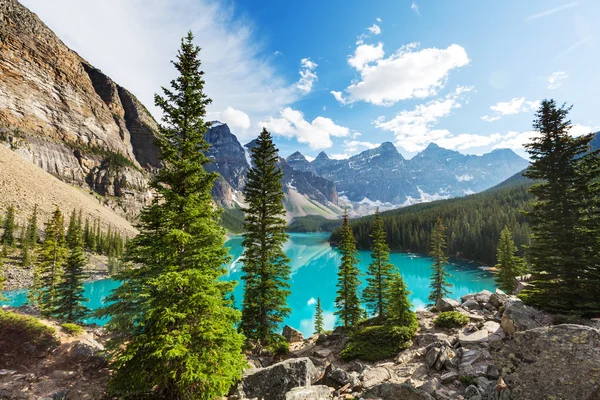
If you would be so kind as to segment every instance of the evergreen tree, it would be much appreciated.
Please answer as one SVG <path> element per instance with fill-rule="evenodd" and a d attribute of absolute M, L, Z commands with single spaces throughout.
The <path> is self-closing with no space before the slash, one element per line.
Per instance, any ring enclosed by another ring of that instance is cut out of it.
<path fill-rule="evenodd" d="M 372 260 L 367 270 L 367 285 L 362 294 L 363 300 L 369 310 L 381 318 L 385 316 L 389 294 L 389 286 L 392 275 L 393 266 L 390 262 L 389 255 L 389 248 L 387 244 L 386 233 L 383 226 L 383 221 L 377 208 L 375 215 L 371 236 L 371 256 Z"/>
<path fill-rule="evenodd" d="M 321 334 L 324 330 L 323 309 L 322 309 L 320 297 L 317 300 L 315 311 L 315 323 L 314 334 Z"/>
<path fill-rule="evenodd" d="M 25 268 L 31 266 L 31 259 L 30 242 L 27 240 L 23 241 L 22 250 L 21 265 Z"/>
<path fill-rule="evenodd" d="M 174 65 L 180 74 L 171 83 L 171 89 L 163 88 L 163 96 L 156 95 L 155 103 L 164 113 L 157 141 L 157 145 L 164 166 L 152 177 L 151 186 L 156 194 L 151 203 L 142 210 L 138 227 L 140 234 L 131 241 L 127 254 L 129 262 L 136 264 L 136 268 L 125 268 L 116 278 L 123 282 L 107 299 L 107 305 L 99 312 L 98 316 L 111 316 L 107 326 L 115 336 L 109 343 L 114 373 L 109 388 L 113 395 L 127 398 L 214 399 L 227 393 L 230 386 L 240 378 L 245 362 L 241 349 L 243 338 L 236 328 L 240 315 L 225 300 L 236 284 L 220 279 L 226 272 L 224 265 L 230 261 L 225 244 L 225 232 L 219 225 L 220 213 L 214 204 L 210 193 L 218 174 L 207 172 L 209 144 L 202 138 L 211 125 L 203 120 L 209 100 L 203 92 L 204 81 L 198 57 L 200 49 L 193 44 L 191 31 L 183 41 Z"/>
<path fill-rule="evenodd" d="M 350 226 L 347 210 L 345 210 L 341 230 L 341 239 L 339 245 L 339 250 L 341 254 L 341 264 L 338 271 L 337 294 L 335 301 L 335 305 L 338 310 L 335 313 L 340 319 L 344 327 L 351 327 L 358 323 L 363 313 L 358 295 L 358 288 L 360 284 L 359 276 L 360 272 L 357 266 L 358 263 L 356 245 L 352 230 Z"/>
<path fill-rule="evenodd" d="M 78 245 L 78 240 L 77 235 L 79 235 L 79 230 L 78 223 L 77 214 L 75 209 L 73 209 L 70 215 L 69 222 L 66 235 L 66 243 L 70 250 L 71 249 Z"/>
<path fill-rule="evenodd" d="M 58 206 L 45 226 L 45 238 L 39 251 L 38 262 L 35 267 L 33 284 L 28 293 L 28 298 L 31 304 L 38 306 L 43 316 L 48 316 L 52 314 L 55 304 L 56 289 L 61 280 L 63 267 L 68 252 L 66 246 L 65 239 L 64 218 Z"/>
<path fill-rule="evenodd" d="M 447 280 L 450 275 L 444 268 L 447 264 L 448 260 L 445 252 L 446 248 L 446 229 L 440 217 L 438 217 L 436 224 L 432 232 L 431 239 L 431 249 L 429 255 L 433 258 L 434 262 L 432 266 L 433 271 L 431 277 L 431 281 L 430 288 L 432 289 L 428 299 L 435 305 L 443 298 L 447 296 L 450 292 L 449 288 L 452 286 Z"/>
<path fill-rule="evenodd" d="M 252 166 L 247 175 L 247 182 L 244 189 L 244 194 L 248 207 L 243 210 L 245 214 L 243 246 L 245 250 L 242 259 L 242 278 L 245 282 L 242 315 L 241 329 L 247 338 L 257 340 L 262 344 L 269 344 L 273 342 L 273 336 L 279 325 L 290 312 L 286 299 L 289 294 L 289 277 L 290 273 L 289 260 L 282 249 L 287 239 L 285 213 L 283 202 L 284 196 L 282 185 L 283 173 L 278 164 L 278 152 L 268 131 L 264 127 L 251 151 Z"/>
<path fill-rule="evenodd" d="M 536 197 L 527 216 L 531 225 L 532 241 L 528 254 L 534 279 L 532 289 L 523 292 L 522 297 L 528 303 L 552 312 L 596 315 L 600 313 L 600 259 L 597 248 L 600 241 L 599 201 L 600 189 L 597 180 L 600 170 L 598 151 L 590 152 L 589 147 L 593 134 L 574 137 L 569 134 L 572 124 L 567 118 L 571 108 L 563 105 L 559 107 L 554 100 L 543 100 L 534 120 L 534 130 L 540 134 L 525 146 L 533 162 L 524 175 L 539 182 L 529 189 Z"/>
<path fill-rule="evenodd" d="M 409 299 L 410 292 L 407 288 L 406 283 L 397 269 L 392 275 L 389 294 L 388 305 L 388 313 L 390 320 L 391 320 L 400 325 L 412 325 L 416 323 L 416 316 L 412 309 L 412 304 Z"/>
<path fill-rule="evenodd" d="M 53 314 L 56 318 L 70 322 L 79 322 L 87 316 L 89 312 L 88 308 L 83 303 L 89 300 L 84 297 L 84 289 L 83 285 L 86 275 L 84 271 L 87 260 L 84 251 L 83 234 L 79 220 L 76 220 L 71 232 L 69 254 L 64 266 L 64 272 L 62 280 L 57 286 L 56 293 L 55 306 L 53 310 Z"/>
<path fill-rule="evenodd" d="M 13 206 L 9 205 L 6 212 L 3 225 L 3 234 L 1 238 L 4 245 L 8 247 L 12 247 L 15 243 L 15 232 L 16 228 L 15 219 L 15 211 Z"/>
<path fill-rule="evenodd" d="M 495 265 L 498 271 L 494 278 L 499 288 L 509 294 L 514 291 L 515 283 L 515 278 L 523 273 L 525 269 L 525 264 L 523 258 L 515 255 L 517 248 L 514 243 L 510 229 L 507 226 L 501 233 L 497 248 L 497 254 L 498 264 Z"/>
<path fill-rule="evenodd" d="M 87 249 L 88 249 L 92 248 L 90 238 L 91 240 L 90 233 L 90 229 L 89 218 L 86 218 L 84 228 L 83 239 L 84 237 L 84 244 Z"/>
<path fill-rule="evenodd" d="M 38 236 L 38 208 L 37 203 L 34 207 L 33 213 L 29 219 L 26 232 L 26 238 L 27 236 L 26 242 L 33 251 L 37 245 L 39 237 Z"/>

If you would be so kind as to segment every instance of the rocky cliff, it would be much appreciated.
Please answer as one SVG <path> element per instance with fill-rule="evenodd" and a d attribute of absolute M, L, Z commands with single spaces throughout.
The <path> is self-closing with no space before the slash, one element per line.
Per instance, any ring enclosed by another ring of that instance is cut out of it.
<path fill-rule="evenodd" d="M 9 143 L 11 148 L 24 158 L 66 182 L 91 189 L 104 196 L 115 196 L 123 214 L 132 214 L 145 201 L 148 170 L 159 166 L 157 151 L 153 144 L 154 132 L 157 126 L 153 118 L 135 97 L 69 48 L 34 14 L 15 0 L 1 0 L 0 5 L 0 76 L 0 140 Z"/>

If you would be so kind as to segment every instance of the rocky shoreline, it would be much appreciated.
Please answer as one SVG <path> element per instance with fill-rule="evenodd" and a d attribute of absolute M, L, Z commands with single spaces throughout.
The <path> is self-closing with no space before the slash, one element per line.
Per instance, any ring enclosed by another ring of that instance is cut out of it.
<path fill-rule="evenodd" d="M 276 356 L 265 350 L 257 354 L 247 354 L 249 366 L 238 384 L 233 387 L 227 399 L 302 400 L 365 399 L 400 400 L 600 400 L 600 321 L 584 321 L 591 326 L 569 324 L 555 325 L 552 316 L 527 306 L 515 297 L 497 290 L 494 294 L 487 291 L 464 296 L 460 302 L 446 298 L 438 307 L 442 310 L 453 310 L 468 316 L 470 322 L 462 328 L 444 329 L 435 326 L 434 321 L 440 312 L 417 311 L 419 329 L 411 347 L 389 359 L 376 362 L 344 361 L 339 357 L 349 338 L 341 327 L 328 334 L 323 334 L 304 339 L 299 331 L 287 326 L 283 333 L 290 343 L 290 353 Z M 102 328 L 86 327 L 83 335 L 75 337 L 65 335 L 54 321 L 41 321 L 57 328 L 60 344 L 46 353 L 35 355 L 26 371 L 18 362 L 11 363 L 0 359 L 0 399 L 24 399 L 55 398 L 59 394 L 70 400 L 106 398 L 105 389 L 110 372 L 102 355 L 103 345 L 107 337 Z M 9 310 L 30 314 L 36 311 L 26 307 Z"/>

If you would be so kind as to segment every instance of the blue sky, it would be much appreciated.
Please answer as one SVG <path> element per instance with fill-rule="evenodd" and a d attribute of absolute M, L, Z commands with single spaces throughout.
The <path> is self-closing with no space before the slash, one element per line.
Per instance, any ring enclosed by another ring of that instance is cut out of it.
<path fill-rule="evenodd" d="M 152 103 L 152 95 L 175 74 L 170 64 L 182 36 L 188 28 L 195 32 L 206 74 L 206 92 L 214 100 L 209 117 L 226 121 L 243 144 L 253 138 L 265 125 L 274 135 L 283 156 L 299 150 L 310 158 L 323 151 L 336 158 L 346 157 L 391 140 L 402 154 L 409 158 L 432 142 L 465 153 L 478 154 L 507 146 L 523 156 L 522 144 L 530 139 L 533 113 L 542 98 L 575 104 L 571 115 L 576 135 L 599 129 L 598 99 L 599 75 L 600 2 L 594 0 L 570 1 L 561 0 L 469 1 L 381 0 L 376 2 L 353 0 L 304 1 L 112 0 L 54 0 L 21 0 L 36 13 L 72 48 L 130 91 L 134 92 L 159 119 L 160 114 Z"/>

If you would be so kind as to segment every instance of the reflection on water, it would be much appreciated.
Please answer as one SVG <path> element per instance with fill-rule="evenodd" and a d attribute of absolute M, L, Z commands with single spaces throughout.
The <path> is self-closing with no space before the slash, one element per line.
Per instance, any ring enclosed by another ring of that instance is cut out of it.
<path fill-rule="evenodd" d="M 287 301 L 293 312 L 285 322 L 309 336 L 313 330 L 314 309 L 317 297 L 320 297 L 324 311 L 325 328 L 330 329 L 335 325 L 334 302 L 336 294 L 337 268 L 340 261 L 339 253 L 327 243 L 328 233 L 314 233 L 304 234 L 296 233 L 290 235 L 290 239 L 285 246 L 285 251 L 291 261 L 291 294 Z M 422 308 L 428 303 L 431 258 L 419 255 L 404 253 L 392 253 L 390 257 L 393 264 L 398 267 L 412 293 L 410 297 L 416 309 Z M 485 290 L 494 290 L 494 282 L 490 273 L 478 269 L 474 263 L 454 261 L 446 269 L 453 275 L 449 280 L 453 285 L 451 298 L 459 298 L 465 294 Z M 242 237 L 233 237 L 228 242 L 232 259 L 226 279 L 240 281 L 234 292 L 238 307 L 243 299 L 243 289 L 241 279 L 241 267 L 239 260 L 243 252 Z M 88 307 L 95 309 L 101 305 L 103 300 L 118 283 L 110 279 L 85 283 L 85 296 L 89 298 Z M 11 305 L 20 305 L 26 303 L 26 290 L 20 290 L 4 293 L 10 299 L 7 303 Z M 370 253 L 366 251 L 359 251 L 360 269 L 364 272 L 370 261 Z M 91 319 L 86 322 L 102 323 L 103 321 Z"/>

